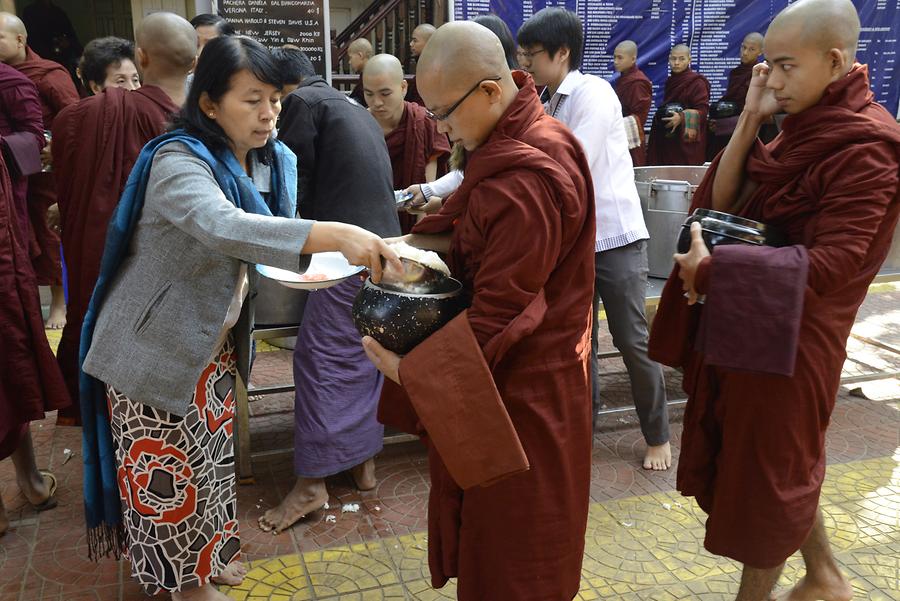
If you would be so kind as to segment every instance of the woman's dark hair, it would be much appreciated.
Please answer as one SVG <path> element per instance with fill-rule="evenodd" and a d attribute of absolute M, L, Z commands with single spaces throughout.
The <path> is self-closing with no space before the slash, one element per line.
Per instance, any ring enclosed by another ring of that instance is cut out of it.
<path fill-rule="evenodd" d="M 258 42 L 246 36 L 227 36 L 212 39 L 208 42 L 199 58 L 185 104 L 173 124 L 173 129 L 182 128 L 202 141 L 209 147 L 215 149 L 230 148 L 229 141 L 225 133 L 215 120 L 209 118 L 200 107 L 200 98 L 205 92 L 212 101 L 217 102 L 229 91 L 232 77 L 242 70 L 247 70 L 261 82 L 280 88 L 283 84 L 278 68 L 268 49 Z"/>
<path fill-rule="evenodd" d="M 560 7 L 551 7 L 543 9 L 536 13 L 521 26 L 517 34 L 518 44 L 526 48 L 540 44 L 547 51 L 548 57 L 552 59 L 561 48 L 566 47 L 570 52 L 569 67 L 570 71 L 580 68 L 582 59 L 584 34 L 582 24 L 579 18 L 575 13 Z"/>
<path fill-rule="evenodd" d="M 486 14 L 475 17 L 473 21 L 485 27 L 490 30 L 499 38 L 504 50 L 507 62 L 510 69 L 519 69 L 516 57 L 516 43 L 508 26 L 501 18 L 493 14 Z"/>
<path fill-rule="evenodd" d="M 126 39 L 115 37 L 96 38 L 89 42 L 85 47 L 79 66 L 81 80 L 87 90 L 91 90 L 90 83 L 92 82 L 102 87 L 107 77 L 107 67 L 111 66 L 117 66 L 124 60 L 130 60 L 134 62 L 135 56 L 134 43 Z"/>
<path fill-rule="evenodd" d="M 205 13 L 196 16 L 189 21 L 194 29 L 203 26 L 215 26 L 220 36 L 232 36 L 236 34 L 234 27 L 226 20 L 217 14 Z"/>
<path fill-rule="evenodd" d="M 298 48 L 292 47 L 281 47 L 272 49 L 271 53 L 281 75 L 284 84 L 298 85 L 307 78 L 316 76 L 317 74 L 309 58 L 303 51 Z"/>

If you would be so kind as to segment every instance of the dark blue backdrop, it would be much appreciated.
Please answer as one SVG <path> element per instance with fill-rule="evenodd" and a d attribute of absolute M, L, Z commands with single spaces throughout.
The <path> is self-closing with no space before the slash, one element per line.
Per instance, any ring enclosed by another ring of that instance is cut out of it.
<path fill-rule="evenodd" d="M 454 19 L 467 19 L 490 12 L 498 15 L 516 32 L 523 21 L 545 6 L 563 6 L 578 13 L 585 27 L 585 56 L 582 70 L 612 80 L 616 77 L 612 67 L 612 51 L 619 42 L 630 38 L 639 45 L 639 65 L 654 83 L 654 105 L 661 100 L 664 82 L 668 74 L 668 50 L 676 43 L 688 43 L 693 49 L 692 68 L 708 78 L 712 86 L 712 100 L 719 98 L 726 87 L 728 71 L 739 63 L 739 47 L 744 36 L 753 31 L 764 33 L 772 18 L 789 3 L 785 0 L 628 0 L 617 2 L 602 0 L 568 0 L 557 2 L 542 0 L 454 0 Z M 900 36 L 900 2 L 880 0 L 854 0 L 863 26 L 858 56 L 859 61 L 868 64 L 874 93 L 892 114 L 897 115 L 900 92 L 896 62 Z"/>

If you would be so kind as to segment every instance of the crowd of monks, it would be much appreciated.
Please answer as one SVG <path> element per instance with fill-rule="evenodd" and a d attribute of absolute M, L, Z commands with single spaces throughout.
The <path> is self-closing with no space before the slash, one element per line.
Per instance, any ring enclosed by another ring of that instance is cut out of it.
<path fill-rule="evenodd" d="M 387 380 L 379 409 L 379 421 L 420 435 L 428 448 L 432 491 L 429 507 L 429 561 L 435 587 L 458 576 L 459 599 L 570 600 L 579 589 L 590 480 L 591 442 L 589 362 L 595 243 L 594 196 L 587 156 L 575 134 L 548 114 L 529 73 L 511 69 L 500 40 L 488 29 L 469 21 L 415 28 L 409 48 L 418 65 L 412 80 L 397 57 L 375 53 L 367 39 L 354 40 L 347 51 L 351 68 L 362 77 L 348 97 L 368 110 L 345 120 L 327 103 L 347 98 L 316 77 L 306 57 L 294 47 L 273 52 L 296 91 L 285 97 L 280 138 L 299 152 L 301 216 L 358 223 L 384 237 L 400 235 L 389 216 L 328 202 L 337 189 L 344 198 L 414 188 L 462 170 L 445 201 L 400 214 L 400 228 L 410 242 L 445 253 L 453 273 L 470 287 L 472 307 L 403 359 L 365 339 L 365 352 Z M 748 33 L 722 99 L 711 104 L 709 81 L 691 68 L 691 49 L 681 44 L 672 47 L 663 98 L 646 131 L 653 95 L 652 84 L 639 68 L 637 44 L 624 40 L 614 50 L 615 83 L 633 165 L 699 165 L 711 159 L 709 174 L 694 196 L 693 205 L 735 213 L 780 227 L 792 246 L 756 249 L 736 246 L 710 254 L 695 227 L 690 251 L 676 256 L 649 342 L 652 359 L 684 370 L 687 402 L 677 488 L 708 512 L 706 549 L 745 564 L 738 601 L 761 601 L 769 596 L 788 556 L 801 550 L 808 573 L 783 599 L 849 599 L 853 592 L 832 557 L 818 504 L 825 469 L 824 435 L 835 400 L 847 336 L 871 281 L 887 253 L 899 214 L 900 127 L 870 92 L 866 67 L 855 62 L 860 22 L 850 0 L 800 0 L 779 14 L 764 34 Z M 163 18 L 140 30 L 136 49 L 110 43 L 86 46 L 78 87 L 65 67 L 36 55 L 20 18 L 0 12 L 0 324 L 4 327 L 0 379 L 0 458 L 13 456 L 21 489 L 38 509 L 49 508 L 54 481 L 35 467 L 27 424 L 58 408 L 60 424 L 78 424 L 78 354 L 82 323 L 99 273 L 106 228 L 142 146 L 163 132 L 183 102 L 198 49 L 172 36 Z M 452 452 L 460 437 L 441 409 L 455 401 L 485 421 L 469 425 L 487 444 L 488 463 Z M 321 501 L 325 483 L 312 476 L 297 480 L 306 503 L 268 511 L 259 524 L 264 530 L 283 530 Z M 340 158 L 351 138 L 362 131 L 359 162 L 381 152 L 389 159 L 349 178 Z M 47 327 L 64 327 L 56 358 L 49 352 L 36 285 L 50 285 L 54 301 Z M 206 38 L 230 34 L 219 17 L 196 22 Z M 761 317 L 747 313 L 746 304 L 728 302 L 737 294 L 773 309 Z M 362 489 L 373 479 L 370 462 L 361 462 L 352 474 Z M 67 270 L 67 300 L 63 300 L 60 247 Z M 788 114 L 779 134 L 773 126 L 776 113 Z M 330 131 L 331 148 L 314 138 Z M 0 504 L 0 535 L 8 527 Z M 767 283 L 747 291 L 746 281 Z"/>

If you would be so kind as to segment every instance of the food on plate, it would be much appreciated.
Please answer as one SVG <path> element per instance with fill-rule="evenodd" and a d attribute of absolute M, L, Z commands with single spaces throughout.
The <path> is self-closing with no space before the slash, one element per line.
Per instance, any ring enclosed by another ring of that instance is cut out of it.
<path fill-rule="evenodd" d="M 416 248 L 402 241 L 397 241 L 390 244 L 391 248 L 401 257 L 417 262 L 425 266 L 448 276 L 450 275 L 450 269 L 435 251 L 429 251 Z"/>
<path fill-rule="evenodd" d="M 326 274 L 318 273 L 306 273 L 299 275 L 298 279 L 302 282 L 312 282 L 325 281 L 331 279 Z"/>

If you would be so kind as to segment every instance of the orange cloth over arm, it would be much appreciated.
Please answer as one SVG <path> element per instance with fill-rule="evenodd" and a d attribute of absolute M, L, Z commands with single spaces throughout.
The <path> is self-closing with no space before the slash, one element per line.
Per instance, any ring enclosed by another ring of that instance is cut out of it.
<path fill-rule="evenodd" d="M 642 145 L 630 150 L 634 166 L 637 167 L 646 165 L 646 141 L 644 133 L 644 125 L 648 117 L 652 102 L 652 83 L 638 67 L 634 67 L 622 73 L 615 83 L 615 90 L 622 106 L 623 117 L 633 116 L 639 129 Z"/>

